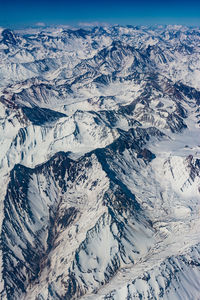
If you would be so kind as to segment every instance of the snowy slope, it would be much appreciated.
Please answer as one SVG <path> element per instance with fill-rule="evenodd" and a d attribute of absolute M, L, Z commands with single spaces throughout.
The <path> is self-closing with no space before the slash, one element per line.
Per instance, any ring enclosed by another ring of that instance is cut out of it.
<path fill-rule="evenodd" d="M 112 299 L 116 300 L 135 299 L 199 299 L 200 291 L 199 245 L 200 179 L 200 100 L 199 77 L 200 29 L 180 26 L 136 27 L 132 26 L 113 26 L 82 28 L 57 27 L 20 30 L 14 32 L 5 28 L 0 31 L 0 159 L 1 256 L 0 293 L 2 299 Z"/>

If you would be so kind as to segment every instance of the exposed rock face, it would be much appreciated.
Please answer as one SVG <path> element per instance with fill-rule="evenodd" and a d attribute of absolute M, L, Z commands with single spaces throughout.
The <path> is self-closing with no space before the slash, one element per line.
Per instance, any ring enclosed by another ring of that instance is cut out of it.
<path fill-rule="evenodd" d="M 198 299 L 200 293 L 199 238 L 200 153 L 199 108 L 200 99 L 199 80 L 199 29 L 182 27 L 127 27 L 113 26 L 81 29 L 44 28 L 35 33 L 30 30 L 14 32 L 6 29 L 0 34 L 0 161 L 1 261 L 0 294 L 2 299 L 35 299 L 39 300 L 70 299 Z"/>

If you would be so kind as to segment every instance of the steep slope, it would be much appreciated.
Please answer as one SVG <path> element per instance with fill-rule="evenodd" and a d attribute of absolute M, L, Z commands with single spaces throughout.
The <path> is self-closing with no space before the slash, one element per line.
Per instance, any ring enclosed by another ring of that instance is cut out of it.
<path fill-rule="evenodd" d="M 96 289 L 109 280 L 122 264 L 133 262 L 146 252 L 152 243 L 151 238 L 153 233 L 149 223 L 136 200 L 134 195 L 129 190 L 117 177 L 115 172 L 109 167 L 107 160 L 116 152 L 133 151 L 140 152 L 140 148 L 144 143 L 149 134 L 144 131 L 137 133 L 130 131 L 128 145 L 124 136 L 108 149 L 96 151 L 80 159 L 76 162 L 68 158 L 66 154 L 58 154 L 47 163 L 33 169 L 29 169 L 20 165 L 16 165 L 12 172 L 7 194 L 4 203 L 4 219 L 2 229 L 3 273 L 6 294 L 8 299 L 17 298 L 25 291 L 27 286 L 39 281 L 41 276 L 40 290 L 46 279 L 48 283 L 43 292 L 52 291 L 48 297 L 54 298 L 64 292 L 69 300 L 74 296 L 79 296 L 89 290 Z M 45 278 L 51 269 L 53 270 L 52 278 Z M 63 252 L 66 243 L 70 245 L 69 250 Z M 102 242 L 105 248 L 103 253 L 99 248 Z M 139 234 L 143 234 L 143 239 L 139 242 Z M 153 155 L 149 152 L 150 158 L 143 158 L 148 161 Z M 64 272 L 63 265 L 64 259 L 66 267 Z M 57 282 L 56 289 L 54 285 L 55 279 Z M 95 243 L 99 244 L 95 251 Z M 86 279 L 83 273 L 87 273 Z M 88 224 L 84 220 L 88 219 Z M 108 255 L 107 260 L 104 255 Z"/>

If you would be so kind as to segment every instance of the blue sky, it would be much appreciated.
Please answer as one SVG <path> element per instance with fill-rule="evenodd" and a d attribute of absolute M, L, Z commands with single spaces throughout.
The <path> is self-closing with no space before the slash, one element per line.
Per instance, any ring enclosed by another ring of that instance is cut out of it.
<path fill-rule="evenodd" d="M 36 0 L 0 0 L 0 26 L 5 27 L 18 27 L 30 25 L 40 22 L 48 24 L 76 24 L 80 22 L 84 23 L 97 22 L 102 23 L 121 24 L 123 25 L 130 24 L 134 25 L 139 24 L 177 24 L 200 25 L 200 1 L 192 0 L 188 1 L 182 0 L 154 1 L 140 0 L 136 1 L 126 0 L 97 0 L 90 1 L 92 0 L 73 0 L 69 1 L 59 0 L 40 0 L 42 1 Z"/>

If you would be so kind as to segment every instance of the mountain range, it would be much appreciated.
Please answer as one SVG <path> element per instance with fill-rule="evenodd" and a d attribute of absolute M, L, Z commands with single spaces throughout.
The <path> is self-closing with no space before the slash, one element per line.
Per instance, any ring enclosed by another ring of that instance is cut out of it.
<path fill-rule="evenodd" d="M 0 36 L 0 234 L 1 238 L 0 257 L 0 294 L 2 300 L 73 300 L 77 299 L 90 300 L 181 299 L 200 300 L 200 240 L 199 236 L 200 214 L 200 29 L 196 27 L 174 26 L 114 26 L 75 28 L 64 28 L 60 26 L 18 30 L 0 29 Z"/>

